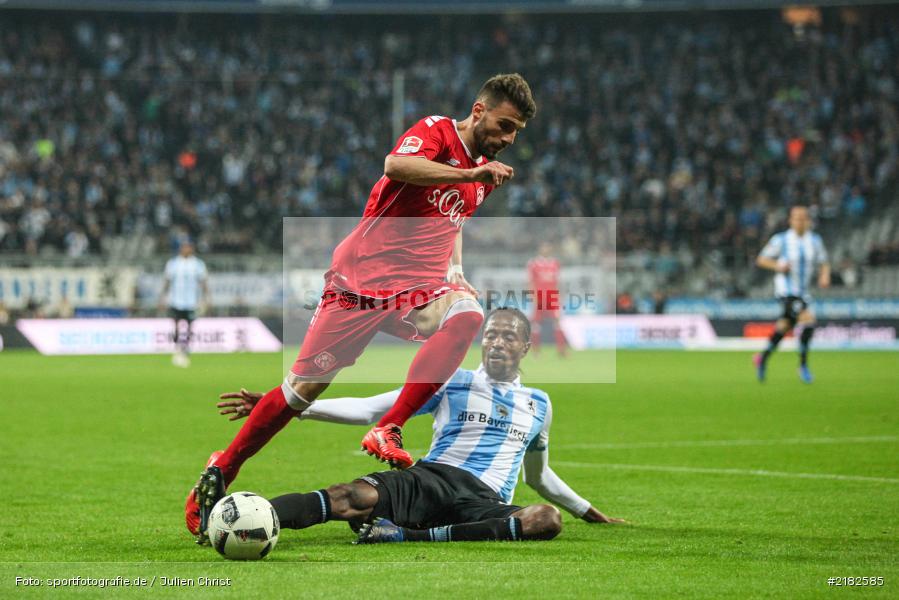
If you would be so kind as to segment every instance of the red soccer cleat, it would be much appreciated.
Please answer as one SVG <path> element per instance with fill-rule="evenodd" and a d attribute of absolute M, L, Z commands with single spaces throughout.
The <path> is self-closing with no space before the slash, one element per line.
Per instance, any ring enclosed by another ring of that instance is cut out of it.
<path fill-rule="evenodd" d="M 403 449 L 401 427 L 391 423 L 381 427 L 373 427 L 364 437 L 361 444 L 364 451 L 382 461 L 389 463 L 392 468 L 403 469 L 410 467 L 413 463 L 411 455 Z"/>
<path fill-rule="evenodd" d="M 200 508 L 196 499 L 196 486 L 194 486 L 188 494 L 185 505 L 185 516 L 187 529 L 194 535 L 198 535 L 200 524 Z M 205 469 L 211 467 L 215 462 L 224 452 L 220 450 L 212 453 L 207 461 Z"/>

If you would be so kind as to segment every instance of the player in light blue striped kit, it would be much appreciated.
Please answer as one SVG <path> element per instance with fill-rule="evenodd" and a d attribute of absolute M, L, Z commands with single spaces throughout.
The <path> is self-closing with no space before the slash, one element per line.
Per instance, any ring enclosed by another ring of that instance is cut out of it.
<path fill-rule="evenodd" d="M 790 210 L 788 230 L 774 235 L 758 256 L 756 263 L 759 267 L 775 272 L 774 280 L 776 297 L 782 303 L 783 313 L 777 322 L 767 348 L 754 357 L 758 381 L 765 381 L 767 361 L 785 335 L 797 324 L 802 326 L 799 344 L 800 357 L 799 376 L 804 383 L 811 383 L 813 378 L 808 367 L 808 353 L 815 326 L 815 317 L 809 306 L 811 299 L 810 289 L 812 278 L 817 270 L 819 288 L 827 288 L 830 284 L 830 267 L 826 250 L 819 235 L 811 231 L 811 221 L 806 206 L 795 206 Z"/>
<path fill-rule="evenodd" d="M 418 541 L 450 541 L 552 539 L 562 530 L 559 512 L 553 505 L 543 504 L 522 507 L 510 504 L 523 465 L 525 482 L 546 499 L 559 504 L 586 522 L 615 523 L 569 488 L 548 466 L 548 435 L 552 411 L 548 396 L 543 391 L 521 385 L 518 366 L 529 347 L 530 324 L 525 314 L 513 309 L 498 309 L 487 318 L 482 341 L 482 365 L 475 371 L 460 369 L 419 412 L 434 414 L 434 434 L 429 454 L 407 470 L 373 473 L 349 483 L 305 494 L 289 494 L 271 499 L 283 527 L 299 529 L 331 520 L 345 520 L 360 526 L 358 543 Z M 395 401 L 398 390 L 369 398 L 343 398 L 314 402 L 299 418 L 351 424 L 366 424 L 376 421 Z M 221 403 L 222 414 L 233 414 L 232 419 L 244 416 L 252 409 L 256 395 L 244 392 L 222 395 L 236 400 Z"/>
<path fill-rule="evenodd" d="M 190 364 L 189 354 L 191 331 L 198 309 L 208 301 L 208 272 L 204 262 L 195 255 L 193 243 L 186 238 L 179 244 L 179 254 L 168 261 L 165 267 L 163 288 L 159 299 L 160 310 L 168 303 L 169 315 L 174 321 L 174 338 L 176 350 L 172 358 L 173 365 L 187 368 Z"/>

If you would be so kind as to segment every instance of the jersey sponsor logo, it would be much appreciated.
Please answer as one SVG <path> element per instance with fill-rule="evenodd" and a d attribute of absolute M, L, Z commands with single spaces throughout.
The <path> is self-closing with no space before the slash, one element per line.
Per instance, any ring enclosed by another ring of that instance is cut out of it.
<path fill-rule="evenodd" d="M 473 422 L 486 424 L 487 427 L 494 427 L 506 432 L 507 436 L 525 444 L 529 444 L 529 433 L 517 428 L 509 421 L 500 419 L 496 419 L 491 416 L 481 412 L 462 410 L 455 419 L 460 423 Z"/>
<path fill-rule="evenodd" d="M 329 352 L 323 351 L 316 356 L 313 361 L 315 365 L 324 371 L 328 371 L 336 364 L 337 360 L 335 356 Z"/>
<path fill-rule="evenodd" d="M 448 217 L 451 223 L 460 229 L 467 219 L 463 214 L 465 207 L 465 202 L 458 189 L 453 189 L 442 191 L 435 188 L 428 198 L 428 202 L 436 207 L 441 214 Z"/>
<path fill-rule="evenodd" d="M 403 141 L 395 153 L 400 154 L 411 154 L 419 151 L 423 143 L 421 138 L 414 136 L 408 136 Z"/>

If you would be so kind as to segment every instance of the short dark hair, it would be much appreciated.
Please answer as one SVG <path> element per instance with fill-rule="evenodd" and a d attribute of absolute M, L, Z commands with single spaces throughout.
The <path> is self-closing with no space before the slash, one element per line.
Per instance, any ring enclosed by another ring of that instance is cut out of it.
<path fill-rule="evenodd" d="M 509 101 L 517 108 L 525 120 L 531 119 L 536 113 L 536 104 L 533 98 L 531 90 L 525 79 L 519 73 L 497 74 L 486 81 L 478 93 L 477 99 L 485 102 L 488 108 L 492 108 L 504 101 Z"/>
<path fill-rule="evenodd" d="M 521 323 L 525 336 L 525 342 L 529 342 L 531 334 L 531 326 L 529 318 L 519 309 L 511 307 L 497 307 L 489 313 L 485 322 L 487 322 L 498 314 L 507 314 L 518 319 Z"/>

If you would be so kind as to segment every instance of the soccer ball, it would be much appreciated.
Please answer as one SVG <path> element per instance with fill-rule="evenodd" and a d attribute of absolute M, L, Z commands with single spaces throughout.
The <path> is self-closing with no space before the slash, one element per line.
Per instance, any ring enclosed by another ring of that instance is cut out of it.
<path fill-rule="evenodd" d="M 211 544 L 225 558 L 235 560 L 258 560 L 268 555 L 277 543 L 280 527 L 278 518 L 272 505 L 265 499 L 251 492 L 236 492 L 224 497 L 216 503 L 210 514 L 208 526 L 208 533 Z"/>

